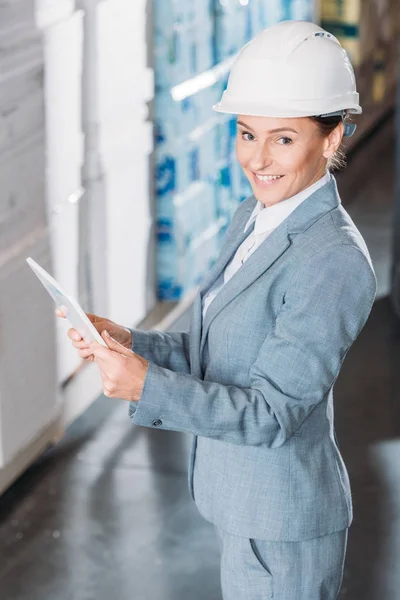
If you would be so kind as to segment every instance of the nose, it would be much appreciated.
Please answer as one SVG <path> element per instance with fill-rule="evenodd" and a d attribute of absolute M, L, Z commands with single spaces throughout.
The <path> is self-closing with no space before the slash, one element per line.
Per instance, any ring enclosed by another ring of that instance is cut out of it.
<path fill-rule="evenodd" d="M 254 153 L 251 158 L 249 162 L 250 169 L 254 172 L 260 172 L 267 168 L 271 166 L 273 160 L 268 151 L 268 146 L 260 146 L 255 148 L 254 149 Z"/>

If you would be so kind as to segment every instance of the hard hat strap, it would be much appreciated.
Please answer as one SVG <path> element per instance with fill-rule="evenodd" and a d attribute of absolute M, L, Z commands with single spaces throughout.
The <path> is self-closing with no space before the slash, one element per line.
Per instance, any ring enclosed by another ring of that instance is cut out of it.
<path fill-rule="evenodd" d="M 357 127 L 357 125 L 352 123 L 344 123 L 344 137 L 351 137 L 354 133 Z M 343 120 L 347 112 L 344 110 L 339 110 L 334 112 L 318 115 L 318 117 L 322 118 L 326 118 L 336 116 L 341 116 Z"/>
<path fill-rule="evenodd" d="M 355 134 L 354 133 L 357 128 L 357 124 L 356 126 L 355 123 L 343 123 L 344 127 L 343 137 L 350 137 Z M 317 115 L 322 119 L 326 117 L 342 117 L 343 120 L 347 112 L 344 110 L 338 110 L 332 113 L 326 113 L 322 115 Z"/>
<path fill-rule="evenodd" d="M 336 116 L 341 116 L 342 118 L 345 116 L 346 112 L 345 110 L 339 110 L 334 112 L 317 115 L 318 117 L 323 118 L 331 117 Z"/>

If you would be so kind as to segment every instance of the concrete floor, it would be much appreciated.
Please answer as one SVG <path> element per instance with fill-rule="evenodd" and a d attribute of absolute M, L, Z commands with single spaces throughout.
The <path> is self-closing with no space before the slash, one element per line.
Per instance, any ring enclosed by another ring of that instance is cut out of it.
<path fill-rule="evenodd" d="M 190 438 L 182 434 L 133 427 L 129 422 L 126 403 L 100 398 L 68 431 L 61 443 L 49 451 L 0 498 L 0 600 L 172 600 L 219 600 L 219 553 L 212 526 L 202 520 L 189 496 L 186 467 Z M 347 357 L 335 389 L 337 433 L 352 482 L 355 516 L 351 531 L 341 600 L 399 600 L 400 593 L 400 442 L 400 332 L 388 300 L 383 297 L 378 300 L 368 323 Z M 351 160 L 347 173 L 338 178 L 343 200 L 367 239 L 378 274 L 380 296 L 384 296 L 389 286 L 393 173 L 393 124 L 388 123 L 366 148 Z M 178 330 L 187 327 L 186 315 L 174 326 Z"/>

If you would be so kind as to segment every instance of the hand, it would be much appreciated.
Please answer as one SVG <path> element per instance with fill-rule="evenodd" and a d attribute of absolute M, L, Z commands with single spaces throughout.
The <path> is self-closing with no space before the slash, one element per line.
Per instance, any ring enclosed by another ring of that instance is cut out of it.
<path fill-rule="evenodd" d="M 143 388 L 148 366 L 148 361 L 120 344 L 108 335 L 107 331 L 102 331 L 102 337 L 107 345 L 107 348 L 96 342 L 92 342 L 90 346 L 90 350 L 94 358 L 94 362 L 98 365 L 102 379 L 104 395 L 111 398 L 118 398 L 130 401 L 139 401 Z"/>
<path fill-rule="evenodd" d="M 130 349 L 132 345 L 132 335 L 129 330 L 105 318 L 88 313 L 87 314 L 88 317 L 100 334 L 105 330 L 108 331 L 113 338 L 126 348 Z M 87 361 L 93 361 L 94 358 L 90 349 L 90 343 L 85 341 L 75 329 L 71 328 L 68 332 L 68 336 L 72 341 L 73 347 L 77 349 L 79 356 Z M 65 318 L 65 315 L 62 309 L 56 309 L 56 315 L 61 318 Z"/>

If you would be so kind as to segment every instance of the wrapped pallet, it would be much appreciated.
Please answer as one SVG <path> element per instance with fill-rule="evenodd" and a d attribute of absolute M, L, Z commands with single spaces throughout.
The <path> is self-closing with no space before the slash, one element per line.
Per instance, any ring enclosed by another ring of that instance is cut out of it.
<path fill-rule="evenodd" d="M 39 439 L 46 444 L 46 433 L 56 419 L 59 407 L 57 402 L 54 316 L 48 301 L 25 263 L 25 259 L 29 254 L 51 269 L 51 262 L 45 188 L 45 142 L 42 39 L 33 17 L 34 13 L 32 0 L 15 1 L 0 4 L 0 43 L 2 50 L 0 57 L 0 184 L 2 192 L 0 199 L 0 439 L 0 492 L 19 472 L 15 464 L 22 466 L 21 457 L 27 453 L 27 449 Z"/>

